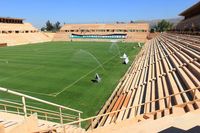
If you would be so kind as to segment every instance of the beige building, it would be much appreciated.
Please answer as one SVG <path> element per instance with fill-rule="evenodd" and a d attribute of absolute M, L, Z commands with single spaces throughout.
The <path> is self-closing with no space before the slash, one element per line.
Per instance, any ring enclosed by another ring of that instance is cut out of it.
<path fill-rule="evenodd" d="M 39 31 L 34 27 L 33 26 L 32 24 L 28 23 L 24 23 L 23 20 L 25 19 L 15 18 L 0 18 L 0 34 L 18 33 L 34 33 Z"/>
<path fill-rule="evenodd" d="M 54 39 L 54 41 L 107 41 L 116 40 L 128 42 L 146 42 L 148 34 L 149 34 L 149 24 L 145 23 L 128 23 L 126 24 L 65 24 L 55 36 Z"/>
<path fill-rule="evenodd" d="M 187 9 L 180 14 L 180 16 L 182 16 L 185 18 L 176 26 L 176 30 L 179 31 L 184 32 L 184 31 L 188 32 L 186 31 L 200 32 L 200 1 L 191 7 Z"/>
<path fill-rule="evenodd" d="M 53 37 L 49 37 L 49 35 L 47 35 L 38 31 L 38 29 L 34 27 L 31 23 L 23 23 L 24 19 L 16 18 L 10 18 L 0 17 L 0 46 L 13 46 L 17 45 L 35 43 L 51 41 Z"/>

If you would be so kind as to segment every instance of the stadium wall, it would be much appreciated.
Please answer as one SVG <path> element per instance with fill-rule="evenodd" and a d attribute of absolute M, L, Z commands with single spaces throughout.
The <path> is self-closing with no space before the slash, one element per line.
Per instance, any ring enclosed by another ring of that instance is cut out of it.
<path fill-rule="evenodd" d="M 56 33 L 54 37 L 53 41 L 108 41 L 115 40 L 127 42 L 146 42 L 149 32 L 149 24 L 145 23 L 131 23 L 127 24 L 65 24 L 60 30 L 60 32 Z M 74 34 L 82 36 L 82 35 L 101 36 L 108 36 L 125 34 L 127 36 L 124 38 L 118 38 L 113 39 L 112 37 L 108 38 L 72 38 L 73 33 Z"/>
<path fill-rule="evenodd" d="M 181 32 L 185 31 L 188 32 L 186 31 L 196 32 L 200 32 L 200 2 L 197 3 L 191 7 L 187 9 L 180 14 L 180 16 L 183 16 L 184 17 L 184 21 L 183 19 L 180 23 L 178 23 L 175 29 L 177 31 L 181 31 Z"/>
<path fill-rule="evenodd" d="M 7 46 L 7 43 L 0 43 L 0 47 L 3 47 Z"/>
<path fill-rule="evenodd" d="M 0 44 L 7 44 L 7 46 L 12 46 L 26 44 L 34 43 L 45 42 L 52 41 L 53 35 L 49 35 L 39 32 L 37 28 L 36 28 L 30 23 L 25 23 L 24 24 L 23 19 L 15 18 L 0 18 Z"/>

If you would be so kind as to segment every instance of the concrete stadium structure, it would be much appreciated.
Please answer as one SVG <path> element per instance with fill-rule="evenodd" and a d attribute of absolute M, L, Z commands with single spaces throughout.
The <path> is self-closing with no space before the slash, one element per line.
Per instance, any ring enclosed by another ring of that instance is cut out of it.
<path fill-rule="evenodd" d="M 14 132 L 26 133 L 32 132 L 37 133 L 59 132 L 60 133 L 82 133 L 87 132 L 80 127 L 82 123 L 90 122 L 87 131 L 89 133 L 119 133 L 124 132 L 128 133 L 137 132 L 149 133 L 153 132 L 199 132 L 200 114 L 200 36 L 179 34 L 175 33 L 161 33 L 154 38 L 146 42 L 142 49 L 126 73 L 122 78 L 114 91 L 103 107 L 100 111 L 97 116 L 83 119 L 81 116 L 82 112 L 74 109 L 52 103 L 0 87 L 1 93 L 8 93 L 16 96 L 20 96 L 22 100 L 22 105 L 13 101 L 0 100 L 0 105 L 3 107 L 0 111 L 0 133 L 16 133 Z M 118 39 L 121 41 L 138 41 L 145 42 L 148 34 L 148 24 L 116 24 L 112 25 L 102 24 L 95 24 L 91 25 L 83 24 L 78 25 L 64 25 L 59 33 L 56 34 L 54 40 L 62 40 L 66 41 L 75 40 L 84 40 L 109 41 L 113 39 Z M 26 99 L 31 100 L 52 106 L 59 109 L 59 111 L 38 108 L 38 107 L 27 106 Z M 189 16 L 179 24 L 181 25 L 186 22 L 190 24 L 195 24 L 197 20 L 190 17 L 195 14 L 190 12 L 193 8 L 199 6 L 199 3 L 194 6 L 183 13 L 189 12 Z M 65 114 L 63 110 L 69 110 L 73 113 Z M 60 123 L 51 121 L 56 118 Z M 62 122 L 66 119 L 71 122 L 66 123 Z M 40 114 L 37 116 L 32 112 Z M 182 30 L 188 30 L 183 28 Z M 38 118 L 44 118 L 43 120 Z"/>
<path fill-rule="evenodd" d="M 198 3 L 187 9 L 183 12 L 180 15 L 180 16 L 184 16 L 184 20 L 183 20 L 176 26 L 176 30 L 181 31 L 190 31 L 195 32 L 193 31 L 199 32 L 200 30 L 200 2 L 198 2 Z"/>
<path fill-rule="evenodd" d="M 145 23 L 141 23 L 121 24 L 67 24 L 63 26 L 60 30 L 60 32 L 54 33 L 45 33 L 41 32 L 31 24 L 29 23 L 23 23 L 24 19 L 16 18 L 2 18 L 4 17 L 0 18 L 0 46 L 9 46 L 25 44 L 42 42 L 55 41 L 110 41 L 114 40 L 128 42 L 146 42 L 149 34 L 149 24 Z"/>
<path fill-rule="evenodd" d="M 3 127 L 0 128 L 5 133 L 14 133 L 14 131 L 24 129 L 24 123 L 26 123 L 26 127 L 30 127 L 31 122 L 35 125 L 31 131 L 39 132 L 41 131 L 46 132 L 50 131 L 61 132 L 69 132 L 82 133 L 86 131 L 80 128 L 81 123 L 86 122 L 91 123 L 87 132 L 97 133 L 114 132 L 112 133 L 125 132 L 132 132 L 132 128 L 136 132 L 141 132 L 141 128 L 138 127 L 145 127 L 149 130 L 142 130 L 144 132 L 159 132 L 172 126 L 176 126 L 176 128 L 181 128 L 181 130 L 186 131 L 198 126 L 198 121 L 200 118 L 200 64 L 199 60 L 200 58 L 200 37 L 196 36 L 167 33 L 164 33 L 149 41 L 143 46 L 143 48 L 127 72 L 121 80 L 113 93 L 97 116 L 84 119 L 81 118 L 80 115 L 76 116 L 69 114 L 63 114 L 61 110 L 69 109 L 79 114 L 83 112 L 58 105 L 15 92 L 0 87 L 0 91 L 17 95 L 22 97 L 22 105 L 14 102 L 2 101 L 0 105 L 4 107 L 2 111 L 7 114 L 1 113 L 2 123 Z M 58 107 L 61 112 L 53 112 L 49 110 L 35 107 L 26 106 L 25 99 L 33 99 L 40 102 Z M 46 118 L 46 121 L 41 121 L 36 115 L 32 121 L 33 114 L 28 112 L 40 113 L 40 118 Z M 25 120 L 30 122 L 26 122 L 21 118 L 18 115 L 24 115 L 31 118 L 26 118 Z M 55 123 L 50 121 L 54 119 L 60 119 L 61 123 Z M 71 122 L 64 124 L 63 120 L 70 118 Z M 155 123 L 155 125 L 149 127 L 150 123 Z M 12 113 L 19 114 L 14 116 Z M 7 109 L 12 108 L 12 111 Z M 180 124 L 180 119 L 182 120 Z"/>
<path fill-rule="evenodd" d="M 54 41 L 100 41 L 108 41 L 112 40 L 117 39 L 120 41 L 131 42 L 146 42 L 149 32 L 149 24 L 145 23 L 130 23 L 124 24 L 126 23 L 122 24 L 65 24 L 55 36 L 54 39 Z"/>
<path fill-rule="evenodd" d="M 24 19 L 16 18 L 2 18 L 4 17 L 0 18 L 0 46 L 10 46 L 24 44 L 34 43 L 43 42 L 47 42 L 52 40 L 52 37 L 50 37 L 47 35 L 38 31 L 32 24 L 28 23 L 23 23 Z"/>

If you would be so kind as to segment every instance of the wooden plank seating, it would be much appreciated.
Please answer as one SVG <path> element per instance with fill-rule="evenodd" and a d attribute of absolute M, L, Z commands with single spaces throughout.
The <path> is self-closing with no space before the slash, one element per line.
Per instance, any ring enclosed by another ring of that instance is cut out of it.
<path fill-rule="evenodd" d="M 200 107 L 199 102 L 193 102 L 194 99 L 200 99 L 200 89 L 193 91 L 183 92 L 200 86 L 200 38 L 196 36 L 167 33 L 164 33 L 157 36 L 145 44 L 133 63 L 124 77 L 120 82 L 117 88 L 117 95 L 110 101 L 108 106 L 103 113 L 108 113 L 113 111 L 122 110 L 122 111 L 101 117 L 97 127 L 107 125 L 114 122 L 119 122 L 128 119 L 143 115 L 143 117 L 148 118 L 158 118 L 163 117 L 172 113 L 173 115 L 173 111 L 170 111 L 170 108 L 174 107 L 174 113 L 181 112 L 181 113 L 194 110 Z M 169 96 L 174 94 L 174 96 L 167 97 Z"/>

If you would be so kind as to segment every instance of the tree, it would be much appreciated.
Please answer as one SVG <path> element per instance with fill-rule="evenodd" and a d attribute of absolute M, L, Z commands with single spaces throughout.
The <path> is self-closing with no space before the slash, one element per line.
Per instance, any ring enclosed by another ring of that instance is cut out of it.
<path fill-rule="evenodd" d="M 45 31 L 56 32 L 60 30 L 61 26 L 60 22 L 58 20 L 55 24 L 51 23 L 49 20 L 47 21 L 45 26 L 41 28 L 41 31 Z"/>
<path fill-rule="evenodd" d="M 54 31 L 59 31 L 61 27 L 60 24 L 60 22 L 58 20 L 54 25 Z"/>
<path fill-rule="evenodd" d="M 173 25 L 173 23 L 171 23 L 165 20 L 163 20 L 159 22 L 158 23 L 156 27 L 156 31 L 161 32 L 167 31 L 172 29 Z"/>
<path fill-rule="evenodd" d="M 54 27 L 52 23 L 48 20 L 46 23 L 46 31 L 53 31 Z"/>
<path fill-rule="evenodd" d="M 116 24 L 124 24 L 125 22 L 116 21 Z"/>
<path fill-rule="evenodd" d="M 133 19 L 132 21 L 131 19 L 130 23 L 134 23 Z"/>
<path fill-rule="evenodd" d="M 43 27 L 42 26 L 41 31 L 46 31 L 46 29 L 47 28 Z"/>
<path fill-rule="evenodd" d="M 150 33 L 154 33 L 156 31 L 155 28 L 151 28 L 150 31 Z"/>

